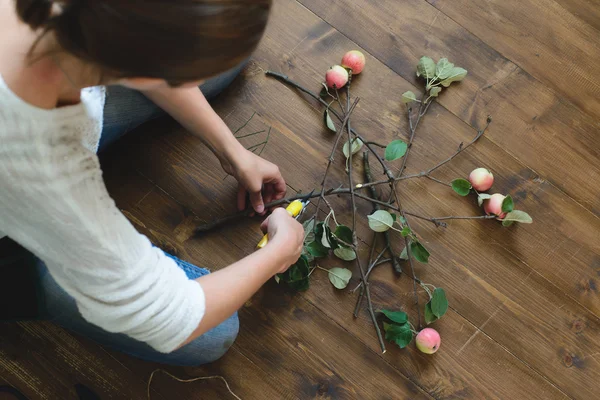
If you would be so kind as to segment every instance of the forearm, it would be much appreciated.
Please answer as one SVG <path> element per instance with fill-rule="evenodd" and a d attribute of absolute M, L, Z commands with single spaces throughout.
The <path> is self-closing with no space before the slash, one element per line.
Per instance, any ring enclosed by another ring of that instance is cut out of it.
<path fill-rule="evenodd" d="M 197 328 L 183 344 L 189 343 L 209 330 L 215 327 L 228 318 L 244 304 L 264 283 L 285 266 L 286 262 L 278 248 L 277 243 L 269 243 L 266 247 L 219 271 L 201 277 L 196 280 L 203 288 L 206 304 L 205 313 Z"/>
<path fill-rule="evenodd" d="M 198 87 L 191 88 L 170 88 L 153 91 L 147 91 L 143 93 L 160 107 L 168 113 L 190 132 L 204 141 L 204 142 L 222 162 L 223 161 L 240 152 L 243 148 L 220 117 L 212 108 Z"/>

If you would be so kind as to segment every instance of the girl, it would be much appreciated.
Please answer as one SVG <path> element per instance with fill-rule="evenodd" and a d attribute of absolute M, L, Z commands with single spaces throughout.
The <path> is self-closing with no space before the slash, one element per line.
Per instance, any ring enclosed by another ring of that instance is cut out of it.
<path fill-rule="evenodd" d="M 34 304 L 43 316 L 96 341 L 144 359 L 179 365 L 196 365 L 213 361 L 224 354 L 238 333 L 237 309 L 274 274 L 285 271 L 300 255 L 303 239 L 302 226 L 281 209 L 275 210 L 262 226 L 271 239 L 266 247 L 214 274 L 160 251 L 134 229 L 107 194 L 96 154 L 125 132 L 165 111 L 205 142 L 218 158 L 224 170 L 239 180 L 238 207 L 244 210 L 247 194 L 254 210 L 263 215 L 266 203 L 284 197 L 286 185 L 277 167 L 244 149 L 205 100 L 219 93 L 234 79 L 257 44 L 265 28 L 271 0 L 0 0 L 0 238 L 0 251 L 1 291 L 6 297 L 0 312 L 12 319 L 32 315 L 15 305 L 14 287 L 20 287 L 19 305 Z M 33 283 L 36 290 L 21 288 L 22 282 Z"/>

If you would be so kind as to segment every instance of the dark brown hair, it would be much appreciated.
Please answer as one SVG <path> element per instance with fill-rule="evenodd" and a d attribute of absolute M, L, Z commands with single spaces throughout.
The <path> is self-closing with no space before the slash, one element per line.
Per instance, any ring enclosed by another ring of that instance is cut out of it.
<path fill-rule="evenodd" d="M 95 64 L 108 74 L 115 74 L 121 77 L 148 77 L 165 79 L 173 85 L 205 79 L 236 66 L 250 55 L 257 45 L 266 27 L 271 0 L 68 0 L 57 2 L 50 0 L 16 0 L 17 11 L 20 18 L 34 29 L 43 28 L 43 35 L 52 32 L 55 36 L 61 51 L 66 51 L 85 61 Z M 61 4 L 61 11 L 53 15 L 51 11 L 55 3 Z"/>

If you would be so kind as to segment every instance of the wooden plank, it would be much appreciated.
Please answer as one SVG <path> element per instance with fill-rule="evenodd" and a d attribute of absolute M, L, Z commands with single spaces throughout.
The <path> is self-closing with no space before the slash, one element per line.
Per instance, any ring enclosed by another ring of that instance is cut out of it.
<path fill-rule="evenodd" d="M 378 386 L 384 388 L 391 398 L 428 398 L 421 390 L 392 367 L 382 362 L 375 353 L 367 350 L 362 342 L 347 333 L 336 324 L 331 324 L 324 314 L 299 296 L 290 304 L 290 296 L 279 291 L 264 291 L 246 304 L 240 313 L 243 330 L 236 343 L 236 348 L 247 360 L 236 359 L 247 365 L 249 361 L 268 373 L 270 389 L 274 398 L 303 398 L 330 391 L 340 398 L 381 398 L 373 395 Z M 194 257 L 195 252 L 189 249 L 193 247 L 210 259 L 217 268 L 233 263 L 244 256 L 235 244 L 222 242 L 216 243 L 211 240 L 225 240 L 221 235 L 211 235 L 202 241 L 183 239 L 176 233 L 186 219 L 184 208 L 163 192 L 153 191 L 136 206 L 126 211 L 145 226 L 142 231 L 147 230 L 154 238 L 168 237 L 177 242 L 175 247 L 184 249 L 185 259 L 195 262 L 203 260 L 199 257 Z M 241 224 L 239 237 L 233 233 L 234 243 L 240 238 L 253 240 L 248 231 L 256 227 Z M 253 398 L 265 392 L 259 385 L 241 386 L 241 390 L 248 390 L 248 397 Z M 347 350 L 341 354 L 322 337 L 342 340 Z M 224 361 L 223 364 L 227 379 L 231 376 L 239 382 L 243 377 Z M 200 370 L 211 374 L 216 373 L 212 366 L 208 366 Z M 257 301 L 261 295 L 269 296 L 269 300 L 264 302 Z M 313 352 L 324 358 L 315 361 Z M 298 318 L 298 313 L 306 313 L 306 318 Z M 308 335 L 312 332 L 320 332 L 320 335 Z"/>
<path fill-rule="evenodd" d="M 419 58 L 425 53 L 435 58 L 446 57 L 470 71 L 467 79 L 452 89 L 452 95 L 441 95 L 438 102 L 470 125 L 477 125 L 490 113 L 494 118 L 494 129 L 489 132 L 489 139 L 518 159 L 542 177 L 591 210 L 596 216 L 600 215 L 600 187 L 588 183 L 600 180 L 600 167 L 597 162 L 600 140 L 597 119 L 581 111 L 571 102 L 561 97 L 454 21 L 427 3 L 419 0 L 402 1 L 384 0 L 376 2 L 334 0 L 327 3 L 313 0 L 301 0 L 303 4 L 409 82 L 416 83 L 415 66 Z M 333 52 L 328 52 L 327 63 L 338 62 L 346 48 Z M 377 89 L 385 81 L 379 72 L 368 69 L 364 74 L 374 74 Z M 298 65 L 295 73 L 305 72 L 306 65 Z M 600 104 L 594 99 L 589 100 L 588 104 Z M 567 83 L 573 80 L 563 79 Z"/>
<path fill-rule="evenodd" d="M 171 133 L 167 139 L 171 144 L 173 151 L 166 143 L 162 143 L 160 134 L 156 134 L 145 129 L 143 136 L 144 140 L 151 143 L 156 140 L 160 141 L 145 147 L 149 152 L 142 156 L 136 155 L 129 159 L 135 166 L 147 166 L 157 170 L 163 168 L 181 172 L 187 165 L 190 175 L 186 178 L 187 183 L 193 180 L 198 182 L 202 181 L 205 190 L 214 193 L 219 193 L 225 199 L 228 189 L 223 187 L 223 180 L 215 174 L 214 179 L 193 173 L 197 171 L 206 171 L 217 168 L 217 164 L 210 166 L 217 161 L 205 163 L 204 160 L 211 160 L 201 148 L 194 148 L 192 141 L 180 146 L 175 144 L 180 141 L 186 142 L 186 137 L 179 134 Z M 201 203 L 194 198 L 192 192 L 198 184 L 189 187 L 182 193 L 180 188 L 185 185 L 172 175 L 164 171 L 153 177 L 160 186 L 164 184 L 175 198 L 193 208 L 200 214 L 205 212 L 211 214 L 214 207 L 221 207 L 210 203 Z M 437 376 L 433 376 L 431 381 L 426 381 L 436 392 L 455 393 L 467 386 L 471 392 L 492 394 L 500 389 L 488 383 L 475 385 L 464 380 L 464 375 L 459 372 L 452 372 L 447 384 L 440 386 Z M 228 229 L 227 234 L 235 243 L 247 252 L 251 252 L 256 242 L 260 237 L 256 225 L 239 224 Z M 508 376 L 504 376 L 501 371 L 495 371 L 491 374 L 495 377 L 502 376 L 504 381 L 509 381 L 516 377 L 515 382 L 524 381 L 522 377 L 531 375 L 532 371 L 526 368 L 522 375 L 514 372 L 521 369 L 523 364 L 507 353 L 500 347 L 487 338 L 485 348 L 493 354 L 495 359 L 506 359 L 515 365 L 514 371 Z M 449 357 L 440 363 L 439 369 L 451 371 L 458 371 L 465 364 L 467 369 L 472 369 L 469 363 L 456 363 Z M 560 398 L 561 394 L 541 379 L 537 387 L 548 388 L 538 392 L 551 397 Z M 281 154 L 284 158 L 292 155 L 283 154 L 288 149 L 293 147 L 288 144 L 281 147 L 271 147 L 266 150 L 267 154 Z M 372 336 L 372 326 L 369 330 L 361 330 L 355 332 L 364 340 L 369 341 L 372 347 L 376 345 Z M 352 331 L 354 328 L 349 313 L 345 315 L 341 314 L 339 323 Z M 162 212 L 152 211 L 142 217 L 136 216 L 139 220 L 146 220 L 158 215 L 172 215 L 172 212 Z M 315 305 L 322 307 L 330 314 L 330 306 L 323 307 L 324 304 L 331 304 L 331 301 L 324 302 L 314 301 Z M 156 132 L 164 132 L 165 127 L 161 123 L 152 129 Z M 517 384 L 512 386 L 502 385 L 515 391 L 514 396 L 521 390 Z M 137 146 L 138 137 L 132 136 L 126 140 L 131 141 L 133 146 Z M 128 142 L 121 150 L 125 153 L 131 153 Z M 138 207 L 143 207 L 153 196 L 148 196 Z M 178 153 L 170 158 L 165 151 Z M 207 236 L 207 240 L 220 233 L 216 232 Z M 462 320 L 461 324 L 471 325 L 460 317 L 456 317 Z M 283 140 L 276 132 L 273 137 Z M 352 305 L 354 301 L 350 300 L 345 305 Z M 416 371 L 421 369 L 423 365 L 418 365 Z M 180 224 L 173 220 L 174 227 Z M 420 377 L 419 373 L 415 372 L 415 377 Z M 193 242 L 202 243 L 204 239 Z M 541 378 L 535 374 L 537 381 Z M 189 153 L 187 157 L 181 155 Z"/>
<path fill-rule="evenodd" d="M 480 2 L 464 0 L 459 1 L 427 0 L 430 4 L 455 21 L 549 87 L 595 117 L 600 117 L 600 105 L 597 94 L 600 87 L 596 77 L 600 74 L 600 44 L 598 38 L 600 34 L 600 16 L 599 5 L 576 0 L 558 1 L 553 0 L 499 1 Z"/>
<path fill-rule="evenodd" d="M 249 107 L 256 107 L 271 124 L 276 125 L 289 141 L 280 143 L 283 147 L 268 147 L 266 155 L 272 159 L 282 161 L 282 169 L 290 169 L 294 174 L 288 174 L 292 187 L 305 188 L 307 182 L 318 182 L 319 172 L 315 180 L 315 170 L 320 171 L 319 163 L 324 164 L 324 161 L 315 160 L 309 162 L 306 155 L 314 153 L 318 148 L 322 157 L 328 146 L 321 143 L 327 134 L 320 127 L 320 120 L 305 103 L 299 102 L 293 93 L 288 93 L 277 84 L 264 79 L 257 74 L 258 68 L 254 66 L 245 74 L 249 79 L 241 93 L 243 99 L 251 100 L 252 105 L 245 108 L 235 105 L 237 112 L 245 111 L 245 119 L 252 111 Z M 432 270 L 442 274 L 433 283 L 449 281 L 453 292 L 453 300 L 457 306 L 457 311 L 479 326 L 484 324 L 503 302 L 503 296 L 490 296 L 490 287 L 513 295 L 514 290 L 511 286 L 514 278 L 520 276 L 524 279 L 532 272 L 528 266 L 522 267 L 520 257 L 527 253 L 523 250 L 511 255 L 510 249 L 503 252 L 495 251 L 489 265 L 494 265 L 493 274 L 490 278 L 490 271 L 482 267 L 474 274 L 487 285 L 480 285 L 465 293 L 463 285 L 464 278 L 473 279 L 471 275 L 461 275 L 443 274 L 444 266 L 440 266 Z M 291 43 L 298 43 L 305 37 L 314 38 L 306 41 L 295 49 L 296 53 L 321 51 L 332 53 L 337 48 L 349 48 L 347 41 L 331 32 L 326 25 L 314 21 L 314 25 L 302 26 L 298 24 L 298 15 L 302 15 L 301 9 L 292 12 L 296 19 L 296 24 L 286 23 L 283 17 L 274 20 L 284 20 L 280 29 L 271 27 L 276 33 L 267 35 L 264 49 L 259 50 L 257 60 L 266 66 L 279 63 L 278 58 L 281 54 L 285 54 L 283 58 L 286 66 L 293 66 L 295 74 L 309 82 L 313 81 L 319 70 L 324 70 L 328 60 L 321 60 L 316 57 L 311 58 L 311 63 L 307 62 L 308 57 L 290 56 L 286 53 L 277 53 L 293 47 Z M 590 220 L 577 204 L 570 201 L 550 185 L 545 185 L 537 179 L 535 174 L 529 171 L 525 166 L 517 164 L 513 169 L 505 168 L 504 165 L 511 165 L 512 160 L 490 142 L 482 141 L 474 150 L 477 155 L 468 167 L 489 157 L 500 160 L 495 165 L 494 171 L 508 170 L 505 177 L 500 173 L 499 182 L 508 182 L 510 176 L 515 173 L 523 177 L 533 194 L 529 204 L 525 201 L 524 205 L 527 210 L 532 210 L 537 222 L 541 220 L 535 212 L 539 198 L 552 199 L 544 204 L 570 204 L 568 217 L 560 220 L 560 226 L 576 229 L 578 235 L 582 235 L 585 248 L 583 251 L 584 257 L 597 257 L 598 249 L 593 245 L 595 220 Z M 363 102 L 357 114 L 361 112 L 367 115 L 382 115 L 381 110 L 391 110 L 399 104 L 391 101 L 393 93 L 400 93 L 410 87 L 401 80 L 394 80 L 393 74 L 384 68 L 371 63 L 369 68 L 374 71 L 372 76 L 390 83 L 384 87 L 376 86 L 374 80 L 369 82 L 369 75 L 359 77 L 356 94 L 372 86 L 379 90 L 379 98 L 369 97 L 368 103 Z M 431 132 L 433 138 L 438 138 L 432 143 L 439 148 L 453 149 L 459 140 L 468 139 L 474 133 L 465 132 L 465 126 L 457 120 L 452 118 L 441 109 L 435 113 L 437 123 L 424 126 L 424 132 Z M 180 201 L 190 203 L 190 208 L 210 213 L 213 205 L 196 205 L 187 201 L 194 197 L 194 188 L 201 179 L 195 174 L 211 169 L 208 163 L 201 167 L 188 167 L 190 177 L 184 178 L 188 181 L 195 181 L 194 186 L 187 184 L 183 178 L 174 178 L 170 173 L 168 179 L 161 179 L 160 186 L 165 188 Z M 156 164 L 155 160 L 162 160 L 167 156 L 160 151 L 168 145 L 155 135 L 150 134 L 146 139 L 159 141 L 162 145 L 150 145 L 150 152 L 134 162 L 145 170 L 152 167 L 153 172 L 163 168 L 168 170 L 177 167 L 172 163 Z M 401 115 L 394 111 L 384 111 L 385 117 L 377 120 L 356 117 L 356 123 L 363 128 L 371 127 L 379 135 L 383 129 L 390 133 L 402 125 Z M 552 230 L 552 225 L 549 221 L 544 228 L 535 230 L 543 232 L 534 243 L 541 246 L 538 251 L 547 253 L 557 243 L 565 242 L 565 238 L 556 229 Z M 177 159 L 188 153 L 187 159 L 178 166 L 178 170 L 182 170 L 195 163 L 194 159 L 207 158 L 200 156 L 201 149 L 193 141 L 178 135 L 176 140 L 182 140 Z M 548 316 L 559 325 L 564 315 L 583 315 L 594 321 L 595 317 L 583 309 L 578 304 L 568 301 L 568 311 L 558 316 Z M 428 166 L 438 158 L 426 150 L 411 156 L 417 165 L 423 164 Z M 423 194 L 425 190 L 447 197 L 447 192 L 441 195 L 440 188 L 423 186 L 418 198 L 408 198 L 409 204 L 423 204 Z M 463 265 L 479 264 L 482 256 L 471 253 L 465 256 Z M 472 206 L 453 199 L 452 206 L 463 212 L 473 212 Z M 232 195 L 234 191 L 222 189 L 215 181 L 210 191 L 217 193 L 221 196 Z M 542 273 L 547 274 L 548 262 L 538 262 L 532 256 L 530 262 Z M 554 344 L 545 342 L 543 354 L 548 357 L 552 354 L 557 354 Z M 519 242 L 526 243 L 532 233 L 528 227 L 517 231 L 525 236 L 519 237 Z M 586 224 L 581 234 L 576 224 L 571 225 L 568 218 L 576 218 Z M 462 248 L 482 245 L 482 237 L 468 245 L 452 242 L 452 246 L 458 245 Z M 569 336 L 568 328 L 562 327 L 555 335 L 560 343 L 562 336 Z M 438 215 L 449 208 L 439 207 L 447 201 L 434 203 Z M 440 258 L 452 257 L 457 248 L 448 246 L 453 250 L 440 254 Z M 587 273 L 578 266 L 574 270 L 592 278 L 595 271 Z M 583 381 L 588 373 L 594 374 L 593 370 L 576 373 Z M 547 368 L 539 365 L 546 360 L 533 359 L 536 368 Z M 233 107 L 227 108 L 224 101 L 223 115 L 229 114 Z M 502 238 L 502 230 L 495 226 L 496 237 Z M 585 352 L 592 348 L 588 344 L 581 345 L 581 350 Z M 483 146 L 485 142 L 486 150 L 481 154 L 477 154 L 476 150 Z M 313 170 L 303 175 L 308 162 Z M 445 246 L 434 247 L 434 253 L 438 254 Z M 588 290 L 585 295 L 591 299 L 597 298 Z M 557 262 L 556 269 L 551 273 L 555 273 L 564 265 Z M 486 228 L 481 235 L 486 238 L 490 229 Z M 527 302 L 527 296 L 522 294 L 519 300 Z M 556 280 L 555 285 L 565 285 L 564 281 Z M 471 169 L 461 168 L 457 171 L 464 173 Z M 576 260 L 579 256 L 575 254 L 567 254 L 564 259 L 574 255 Z M 445 137 L 453 144 L 446 147 Z M 590 336 L 596 335 L 595 329 L 591 329 Z M 510 239 L 503 239 L 508 247 Z M 306 132 L 319 132 L 308 136 Z M 277 140 L 285 140 L 277 134 Z M 291 31 L 288 27 L 293 26 L 297 28 Z M 523 186 L 522 180 L 518 179 L 519 184 Z M 314 82 L 314 86 L 318 88 L 318 82 Z M 524 352 L 525 345 L 519 351 Z M 295 136 L 294 131 L 300 133 Z M 435 236 L 431 239 L 439 240 Z M 542 239 L 547 244 L 541 243 Z M 277 38 L 277 42 L 271 38 Z M 277 121 L 283 119 L 283 123 Z M 443 125 L 438 121 L 444 121 Z M 293 112 L 288 110 L 298 110 Z"/>
<path fill-rule="evenodd" d="M 2 334 L 0 338 L 0 375 L 29 398 L 34 399 L 77 399 L 75 384 L 82 384 L 90 389 L 103 399 L 146 399 L 145 386 L 140 377 L 107 355 L 98 345 L 73 337 L 62 329 L 48 322 L 23 322 L 18 324 L 14 323 L 2 323 Z M 158 400 L 164 397 L 157 395 Z"/>

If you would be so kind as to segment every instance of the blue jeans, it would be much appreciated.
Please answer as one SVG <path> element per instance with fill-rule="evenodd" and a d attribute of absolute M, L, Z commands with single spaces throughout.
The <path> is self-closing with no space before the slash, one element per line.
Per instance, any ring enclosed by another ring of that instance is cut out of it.
<path fill-rule="evenodd" d="M 79 312 L 75 302 L 54 280 L 41 260 L 35 262 L 36 277 L 45 299 L 45 317 L 69 330 L 91 339 L 105 346 L 139 358 L 160 363 L 184 366 L 195 366 L 215 361 L 225 354 L 236 338 L 239 330 L 239 323 L 237 312 L 219 325 L 185 346 L 169 354 L 159 353 L 146 344 L 133 339 L 123 334 L 110 333 L 86 321 Z M 107 96 L 104 111 L 104 125 L 99 147 L 100 152 L 126 133 L 148 120 L 164 115 L 162 110 L 140 93 L 120 86 L 107 88 Z M 200 88 L 208 99 L 215 97 L 228 86 L 244 67 L 244 63 L 237 67 L 205 82 Z M 208 269 L 201 268 L 167 254 L 185 272 L 189 279 L 195 279 L 209 273 Z"/>

